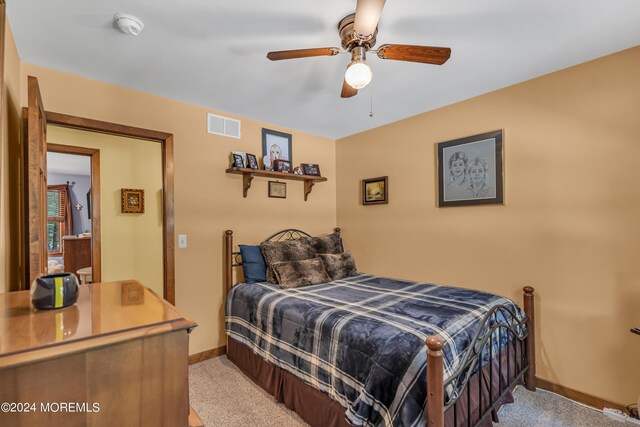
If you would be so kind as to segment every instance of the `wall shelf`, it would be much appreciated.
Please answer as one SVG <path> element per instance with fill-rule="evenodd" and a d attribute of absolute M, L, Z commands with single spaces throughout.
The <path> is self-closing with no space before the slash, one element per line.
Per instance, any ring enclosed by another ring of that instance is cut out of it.
<path fill-rule="evenodd" d="M 314 185 L 319 182 L 327 181 L 327 178 L 319 176 L 303 175 L 298 175 L 290 173 L 244 168 L 233 167 L 226 170 L 226 173 L 231 174 L 243 175 L 243 197 L 246 198 L 252 181 L 256 176 L 276 179 L 287 180 L 304 181 L 304 200 L 307 201 L 308 196 L 311 192 Z"/>

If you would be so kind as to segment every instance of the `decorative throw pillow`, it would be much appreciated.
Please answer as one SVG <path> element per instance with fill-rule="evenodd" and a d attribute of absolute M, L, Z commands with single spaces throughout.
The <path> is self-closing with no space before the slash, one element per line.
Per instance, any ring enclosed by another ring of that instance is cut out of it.
<path fill-rule="evenodd" d="M 277 242 L 263 242 L 260 246 L 263 255 L 267 266 L 266 275 L 267 282 L 277 284 L 278 282 L 272 268 L 272 265 L 279 262 L 296 261 L 310 259 L 315 257 L 316 251 L 310 246 L 308 237 L 302 237 L 302 238 Z"/>
<path fill-rule="evenodd" d="M 244 280 L 247 283 L 266 282 L 266 264 L 259 246 L 243 245 L 239 245 L 241 255 Z"/>
<path fill-rule="evenodd" d="M 309 242 L 316 252 L 320 254 L 338 254 L 343 252 L 340 235 L 338 233 L 335 233 L 320 237 L 311 237 Z"/>
<path fill-rule="evenodd" d="M 318 258 L 311 258 L 313 259 L 275 263 L 271 265 L 281 288 L 295 288 L 303 286 L 325 283 L 331 282 L 331 279 L 324 267 L 323 262 Z"/>
<path fill-rule="evenodd" d="M 341 254 L 317 254 L 318 258 L 322 260 L 324 266 L 332 281 L 357 275 L 355 260 L 350 250 L 348 250 Z"/>

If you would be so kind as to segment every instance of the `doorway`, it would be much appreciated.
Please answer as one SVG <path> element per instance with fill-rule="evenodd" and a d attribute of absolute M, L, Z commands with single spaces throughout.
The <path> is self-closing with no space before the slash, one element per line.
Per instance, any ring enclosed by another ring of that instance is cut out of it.
<path fill-rule="evenodd" d="M 37 79 L 29 75 L 27 87 L 28 107 L 23 109 L 25 137 L 24 176 L 24 242 L 23 247 L 25 255 L 24 261 L 25 285 L 31 283 L 35 277 L 47 271 L 47 254 L 46 237 L 47 233 L 46 198 L 47 194 L 46 165 L 47 126 L 51 125 L 154 142 L 159 144 L 161 152 L 162 184 L 161 200 L 163 297 L 171 304 L 175 304 L 175 248 L 173 196 L 174 192 L 173 163 L 173 135 L 168 133 L 52 112 L 45 110 Z"/>
<path fill-rule="evenodd" d="M 100 282 L 102 277 L 101 259 L 100 200 L 100 151 L 96 149 L 47 143 L 47 230 L 48 272 L 53 273 L 65 271 L 75 273 L 81 284 Z"/>
<path fill-rule="evenodd" d="M 136 279 L 159 295 L 163 295 L 162 206 L 162 156 L 160 144 L 154 142 L 48 124 L 47 129 L 47 147 L 57 144 L 100 150 L 100 175 L 99 184 L 100 196 L 92 198 L 94 203 L 100 202 L 100 220 L 92 229 L 101 233 L 101 282 L 109 282 Z M 88 237 L 68 237 L 64 238 L 65 256 L 67 246 L 89 246 Z M 135 193 L 136 206 L 132 207 L 126 194 Z M 65 262 L 65 271 L 75 272 L 75 268 L 69 268 Z M 62 180 L 62 184 L 75 177 L 67 176 Z M 69 161 L 75 156 L 66 156 L 64 160 Z M 49 156 L 46 168 L 50 169 Z M 52 174 L 48 173 L 49 185 Z"/>

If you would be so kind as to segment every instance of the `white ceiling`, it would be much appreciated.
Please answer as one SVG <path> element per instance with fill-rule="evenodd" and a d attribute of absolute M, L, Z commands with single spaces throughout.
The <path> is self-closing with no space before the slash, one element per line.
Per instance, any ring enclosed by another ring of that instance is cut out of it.
<path fill-rule="evenodd" d="M 47 152 L 47 173 L 54 173 L 90 176 L 91 172 L 91 159 L 89 156 L 66 154 L 63 153 Z"/>
<path fill-rule="evenodd" d="M 378 59 L 370 54 L 368 61 L 373 71 L 373 118 L 369 117 L 371 88 L 366 88 L 351 100 L 338 97 L 349 54 L 275 62 L 266 59 L 267 51 L 314 47 L 340 46 L 336 26 L 341 18 L 355 10 L 355 0 L 271 0 L 222 1 L 218 0 L 128 0 L 94 1 L 8 0 L 8 14 L 21 58 L 25 61 L 271 123 L 336 139 L 433 109 L 640 44 L 640 0 L 388 0 L 379 24 L 378 44 L 391 43 L 452 47 L 452 57 L 443 67 Z M 114 12 L 131 12 L 145 21 L 145 31 L 138 37 L 121 35 L 111 26 Z"/>

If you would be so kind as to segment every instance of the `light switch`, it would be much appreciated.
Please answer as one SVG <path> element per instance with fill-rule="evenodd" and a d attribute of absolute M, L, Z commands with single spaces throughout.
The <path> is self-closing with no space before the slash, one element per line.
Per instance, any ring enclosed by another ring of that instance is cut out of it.
<path fill-rule="evenodd" d="M 178 242 L 179 248 L 187 248 L 187 235 L 185 234 L 180 234 L 178 237 Z"/>

